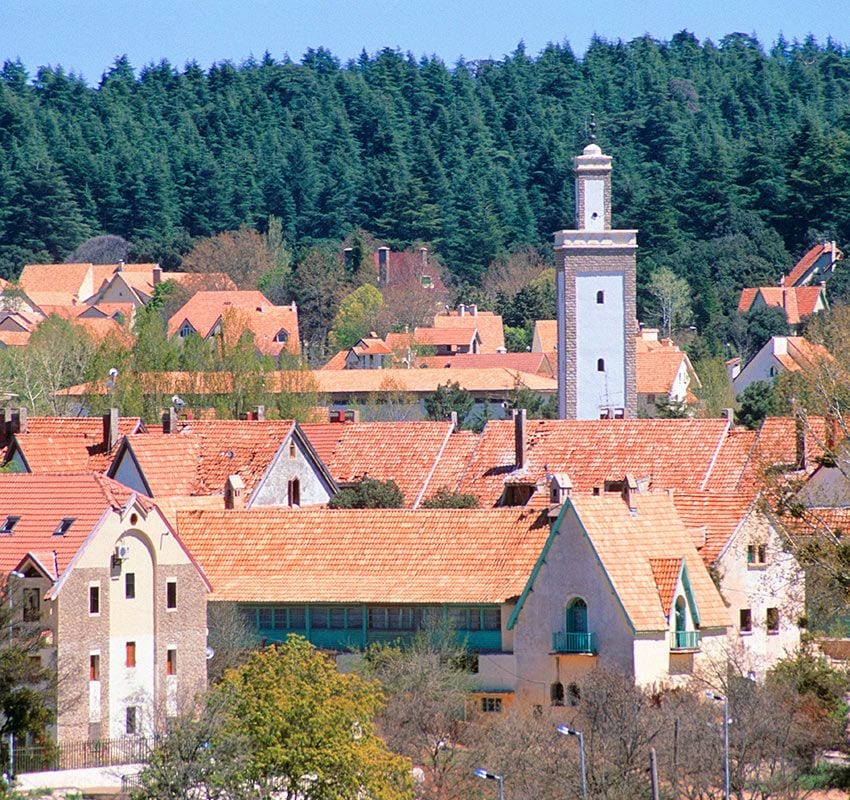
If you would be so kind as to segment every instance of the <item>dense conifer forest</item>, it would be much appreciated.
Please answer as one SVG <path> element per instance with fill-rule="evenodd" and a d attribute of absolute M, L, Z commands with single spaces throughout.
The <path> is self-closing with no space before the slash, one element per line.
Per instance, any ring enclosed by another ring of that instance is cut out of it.
<path fill-rule="evenodd" d="M 850 240 L 850 48 L 815 41 L 763 43 L 736 32 L 714 44 L 682 31 L 666 43 L 645 37 L 626 43 L 595 39 L 581 59 L 566 45 L 552 44 L 535 56 L 520 46 L 505 59 L 447 65 L 437 58 L 416 58 L 390 49 L 343 64 L 325 49 L 309 50 L 300 62 L 272 59 L 179 68 L 163 62 L 136 70 L 120 57 L 95 88 L 59 67 L 42 67 L 32 76 L 20 62 L 6 62 L 0 73 L 0 275 L 14 278 L 25 262 L 64 260 L 87 236 L 112 233 L 130 240 L 136 259 L 156 259 L 173 269 L 195 239 L 247 225 L 264 232 L 270 215 L 281 220 L 284 237 L 295 254 L 294 283 L 306 248 L 338 243 L 356 227 L 397 248 L 425 242 L 440 256 L 457 293 L 474 296 L 491 261 L 530 246 L 549 252 L 552 231 L 572 225 L 572 159 L 586 143 L 590 113 L 596 114 L 600 145 L 614 157 L 615 227 L 639 227 L 641 304 L 650 274 L 664 265 L 689 282 L 696 327 L 707 343 L 724 341 L 740 287 L 774 282 L 818 238 Z"/>

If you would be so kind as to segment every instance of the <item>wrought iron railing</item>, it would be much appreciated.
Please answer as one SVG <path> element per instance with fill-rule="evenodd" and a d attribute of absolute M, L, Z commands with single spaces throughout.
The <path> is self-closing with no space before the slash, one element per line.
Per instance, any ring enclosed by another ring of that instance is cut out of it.
<path fill-rule="evenodd" d="M 594 637 L 594 633 L 583 632 L 557 631 L 553 633 L 553 643 L 552 648 L 553 652 L 562 653 L 580 653 L 591 654 L 596 652 Z"/>
<path fill-rule="evenodd" d="M 700 643 L 700 631 L 672 631 L 671 650 L 694 650 L 699 649 Z"/>
<path fill-rule="evenodd" d="M 126 737 L 128 738 L 74 741 L 32 746 L 17 746 L 14 751 L 14 773 L 20 773 L 112 766 L 122 764 L 146 762 L 154 745 L 154 740 L 142 737 Z"/>

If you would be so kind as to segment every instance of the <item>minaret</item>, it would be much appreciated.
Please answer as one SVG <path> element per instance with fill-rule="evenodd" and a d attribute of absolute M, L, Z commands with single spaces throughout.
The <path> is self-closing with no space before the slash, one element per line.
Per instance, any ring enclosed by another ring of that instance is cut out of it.
<path fill-rule="evenodd" d="M 592 121 L 590 142 L 574 160 L 575 176 L 576 229 L 559 231 L 554 234 L 557 271 L 558 381 L 559 418 L 598 419 L 604 417 L 635 417 L 637 402 L 635 364 L 637 230 L 611 230 L 611 157 L 604 154 L 595 141 L 595 125 Z"/>

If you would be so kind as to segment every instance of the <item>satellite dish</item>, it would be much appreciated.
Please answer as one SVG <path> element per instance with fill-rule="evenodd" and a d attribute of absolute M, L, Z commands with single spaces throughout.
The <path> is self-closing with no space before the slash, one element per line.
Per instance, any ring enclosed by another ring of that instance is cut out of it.
<path fill-rule="evenodd" d="M 215 652 L 213 648 L 209 646 L 207 646 L 205 651 L 206 655 L 206 659 L 209 660 L 213 658 L 215 654 Z"/>
<path fill-rule="evenodd" d="M 118 369 L 113 367 L 114 368 L 110 368 L 108 372 L 109 376 L 113 378 L 117 377 L 119 373 Z"/>

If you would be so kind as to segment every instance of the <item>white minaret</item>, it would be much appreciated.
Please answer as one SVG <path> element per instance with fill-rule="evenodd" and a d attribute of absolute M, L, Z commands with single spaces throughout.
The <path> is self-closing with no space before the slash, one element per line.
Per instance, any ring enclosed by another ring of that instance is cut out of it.
<path fill-rule="evenodd" d="M 602 417 L 632 417 L 636 415 L 637 399 L 635 369 L 636 289 L 636 230 L 611 230 L 611 157 L 602 153 L 592 133 L 590 143 L 575 160 L 576 229 L 555 232 L 555 244 L 557 272 L 558 382 L 559 417 L 571 419 L 598 419 Z"/>

